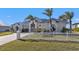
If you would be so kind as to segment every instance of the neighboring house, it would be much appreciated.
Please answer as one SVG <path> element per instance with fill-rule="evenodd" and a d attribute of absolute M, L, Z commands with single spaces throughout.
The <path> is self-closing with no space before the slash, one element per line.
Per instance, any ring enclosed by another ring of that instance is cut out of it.
<path fill-rule="evenodd" d="M 9 31 L 10 27 L 8 26 L 0 26 L 0 32 L 7 31 Z"/>
<path fill-rule="evenodd" d="M 73 32 L 79 32 L 79 23 L 74 23 L 72 26 Z"/>
<path fill-rule="evenodd" d="M 0 32 L 7 31 L 11 30 L 10 29 L 10 27 L 5 25 L 1 22 L 0 25 Z"/>
<path fill-rule="evenodd" d="M 39 19 L 37 20 L 27 21 L 15 23 L 16 24 L 12 24 L 10 28 L 12 29 L 10 30 L 15 32 L 19 30 L 22 32 L 23 31 L 30 32 L 34 32 L 38 30 L 36 29 L 40 29 L 48 31 L 50 30 L 50 24 L 48 19 Z M 62 32 L 60 31 L 64 28 L 62 27 L 66 27 L 66 21 L 62 20 L 61 22 L 61 20 L 52 18 L 52 26 L 55 30 L 57 32 Z"/>
<path fill-rule="evenodd" d="M 79 28 L 79 23 L 74 23 L 72 26 L 72 28 Z"/>

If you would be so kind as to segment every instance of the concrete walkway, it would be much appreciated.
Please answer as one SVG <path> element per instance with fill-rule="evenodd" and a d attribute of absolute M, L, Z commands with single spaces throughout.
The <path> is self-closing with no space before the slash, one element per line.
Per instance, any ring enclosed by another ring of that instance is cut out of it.
<path fill-rule="evenodd" d="M 17 40 L 17 36 L 15 32 L 14 34 L 4 36 L 0 36 L 0 45 L 2 45 L 8 43 L 12 41 Z M 31 34 L 33 33 L 21 33 L 21 37 L 26 36 Z"/>

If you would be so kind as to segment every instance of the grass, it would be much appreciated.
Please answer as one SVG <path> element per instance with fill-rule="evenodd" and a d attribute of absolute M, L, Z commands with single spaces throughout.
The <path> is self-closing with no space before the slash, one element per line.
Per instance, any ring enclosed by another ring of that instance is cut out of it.
<path fill-rule="evenodd" d="M 73 36 L 61 35 L 46 35 L 38 34 L 35 34 L 31 35 L 27 37 L 28 36 L 23 37 L 23 39 L 27 39 L 25 38 L 29 39 L 33 39 L 38 38 L 36 39 L 40 38 L 38 39 L 42 38 L 46 38 L 44 39 L 49 38 L 56 39 L 60 39 L 67 40 L 65 39 L 70 40 L 78 40 L 79 38 L 79 36 Z"/>
<path fill-rule="evenodd" d="M 0 32 L 0 36 L 3 36 L 12 34 L 12 32 Z"/>
<path fill-rule="evenodd" d="M 0 51 L 77 51 L 78 50 L 79 52 L 79 43 L 63 42 L 53 42 L 43 41 L 39 41 L 27 40 L 28 41 L 15 40 L 15 41 L 5 44 L 1 46 L 0 47 Z"/>

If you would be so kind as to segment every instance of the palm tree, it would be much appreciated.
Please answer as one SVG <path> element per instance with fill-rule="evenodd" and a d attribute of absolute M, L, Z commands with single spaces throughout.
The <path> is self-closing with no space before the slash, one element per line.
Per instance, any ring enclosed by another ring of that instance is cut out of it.
<path fill-rule="evenodd" d="M 65 14 L 68 20 L 69 20 L 70 26 L 70 33 L 72 33 L 72 23 L 71 19 L 73 18 L 74 14 L 75 13 L 71 12 L 67 11 L 69 12 L 65 12 Z"/>
<path fill-rule="evenodd" d="M 60 18 L 58 19 L 63 20 L 67 20 L 65 15 L 62 15 L 58 17 Z"/>
<path fill-rule="evenodd" d="M 29 19 L 29 21 L 33 21 L 33 20 L 37 21 L 38 17 L 35 17 L 31 15 L 29 15 L 25 18 L 26 19 L 24 20 Z M 34 24 L 34 22 L 32 22 L 32 27 Z M 36 30 L 35 28 L 34 32 Z"/>
<path fill-rule="evenodd" d="M 61 15 L 60 17 L 59 15 L 59 20 L 62 21 L 68 22 L 66 15 Z M 65 28 L 66 30 L 66 27 L 63 27 L 62 32 L 63 32 Z M 66 22 L 66 24 L 67 24 L 67 23 Z"/>
<path fill-rule="evenodd" d="M 52 11 L 53 13 L 52 8 L 49 8 L 45 10 L 46 11 L 42 13 L 49 17 L 49 22 L 51 26 L 52 24 L 52 17 L 51 19 L 52 15 Z"/>
<path fill-rule="evenodd" d="M 38 18 L 39 17 L 35 17 L 31 15 L 30 15 L 26 17 L 25 20 L 28 19 L 29 19 L 29 21 L 37 20 Z"/>
<path fill-rule="evenodd" d="M 69 20 L 70 26 L 70 33 L 72 33 L 72 23 L 71 19 L 73 18 L 74 14 L 75 13 L 71 12 L 67 11 L 69 12 L 64 12 L 66 13 L 58 18 L 64 20 Z"/>
<path fill-rule="evenodd" d="M 29 15 L 25 18 L 26 19 L 24 20 L 29 19 L 29 21 L 30 21 L 34 20 L 34 16 L 30 15 Z"/>

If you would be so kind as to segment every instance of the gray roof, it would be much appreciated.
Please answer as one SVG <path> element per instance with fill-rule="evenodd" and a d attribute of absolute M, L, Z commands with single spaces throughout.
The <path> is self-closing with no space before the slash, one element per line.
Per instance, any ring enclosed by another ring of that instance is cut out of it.
<path fill-rule="evenodd" d="M 40 20 L 36 20 L 39 22 L 48 22 L 49 19 L 38 19 Z M 50 20 L 53 20 L 57 22 L 61 21 L 58 19 L 53 18 Z"/>
<path fill-rule="evenodd" d="M 75 23 L 72 25 L 76 25 L 79 24 L 79 23 Z"/>
<path fill-rule="evenodd" d="M 49 19 L 41 19 L 37 18 L 39 19 L 35 21 L 40 22 L 44 22 L 42 23 L 47 22 L 48 22 Z M 21 24 L 26 23 L 27 23 L 27 24 L 31 21 L 27 20 L 29 21 L 17 22 L 11 25 L 19 24 L 23 23 Z M 67 22 L 65 20 L 63 21 L 59 19 L 52 18 L 51 20 L 53 20 L 57 22 Z"/>

